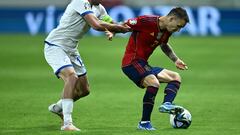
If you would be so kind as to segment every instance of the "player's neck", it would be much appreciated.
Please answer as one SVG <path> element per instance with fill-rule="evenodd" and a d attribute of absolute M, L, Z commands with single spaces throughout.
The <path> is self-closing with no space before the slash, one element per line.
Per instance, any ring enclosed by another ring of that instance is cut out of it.
<path fill-rule="evenodd" d="M 167 22 L 165 20 L 167 19 L 166 16 L 163 16 L 159 17 L 159 27 L 161 31 L 162 31 L 166 30 L 166 26 L 165 22 Z"/>

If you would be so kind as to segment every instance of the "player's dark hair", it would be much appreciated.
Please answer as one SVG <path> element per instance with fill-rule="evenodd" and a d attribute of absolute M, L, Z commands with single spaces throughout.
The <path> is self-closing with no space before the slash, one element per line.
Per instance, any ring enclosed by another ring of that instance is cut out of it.
<path fill-rule="evenodd" d="M 183 19 L 187 22 L 185 23 L 189 23 L 189 18 L 187 13 L 186 10 L 180 7 L 175 7 L 177 8 L 174 8 L 169 12 L 167 16 L 175 16 L 181 19 Z"/>

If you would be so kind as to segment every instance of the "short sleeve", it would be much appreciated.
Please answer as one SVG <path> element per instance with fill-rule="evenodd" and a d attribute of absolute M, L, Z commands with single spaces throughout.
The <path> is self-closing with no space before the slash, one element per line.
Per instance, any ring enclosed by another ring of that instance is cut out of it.
<path fill-rule="evenodd" d="M 155 16 L 139 16 L 139 17 L 127 20 L 127 25 L 133 29 L 133 30 L 138 31 L 145 31 L 143 32 L 155 31 L 157 28 L 157 21 L 158 23 L 157 19 L 159 19 Z"/>
<path fill-rule="evenodd" d="M 92 11 L 90 3 L 86 0 L 72 0 L 72 1 L 71 5 L 74 10 L 78 12 L 81 16 L 85 16 L 86 14 L 93 13 L 93 11 Z"/>
<path fill-rule="evenodd" d="M 108 14 L 105 8 L 104 9 L 104 5 L 103 7 L 100 3 L 99 5 L 100 9 L 100 18 L 101 18 L 108 15 Z"/>
<path fill-rule="evenodd" d="M 139 31 L 141 26 L 141 23 L 140 23 L 138 18 L 134 18 L 127 20 L 126 24 L 134 30 L 135 30 Z"/>

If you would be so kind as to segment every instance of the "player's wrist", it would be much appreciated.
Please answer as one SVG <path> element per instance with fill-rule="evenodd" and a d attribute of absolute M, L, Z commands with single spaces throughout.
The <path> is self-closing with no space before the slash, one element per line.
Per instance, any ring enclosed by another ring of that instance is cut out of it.
<path fill-rule="evenodd" d="M 176 57 L 173 57 L 171 58 L 174 63 L 176 64 L 180 59 L 179 58 L 175 56 Z"/>

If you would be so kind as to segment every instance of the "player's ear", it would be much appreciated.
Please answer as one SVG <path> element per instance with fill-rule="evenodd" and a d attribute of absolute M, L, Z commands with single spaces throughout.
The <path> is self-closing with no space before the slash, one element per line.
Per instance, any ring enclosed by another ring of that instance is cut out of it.
<path fill-rule="evenodd" d="M 169 16 L 168 19 L 169 22 L 171 22 L 176 19 L 175 18 L 174 16 Z"/>

